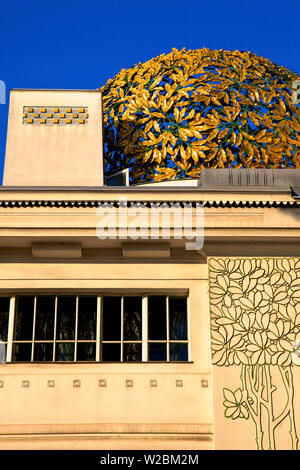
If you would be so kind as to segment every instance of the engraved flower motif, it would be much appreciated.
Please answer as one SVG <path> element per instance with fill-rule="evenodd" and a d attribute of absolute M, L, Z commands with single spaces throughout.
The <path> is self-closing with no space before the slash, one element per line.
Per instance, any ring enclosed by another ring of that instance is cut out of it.
<path fill-rule="evenodd" d="M 239 388 L 234 391 L 229 390 L 231 389 L 224 388 L 223 391 L 224 400 L 223 402 L 225 409 L 225 417 L 230 418 L 234 420 L 238 418 L 248 419 L 249 415 L 248 408 L 246 402 L 243 397 L 243 391 Z"/>

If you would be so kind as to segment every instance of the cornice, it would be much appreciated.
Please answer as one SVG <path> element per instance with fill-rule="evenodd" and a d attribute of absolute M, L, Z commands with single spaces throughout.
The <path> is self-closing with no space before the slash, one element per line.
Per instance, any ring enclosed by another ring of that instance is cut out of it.
<path fill-rule="evenodd" d="M 253 201 L 245 200 L 229 200 L 225 201 L 221 200 L 209 200 L 195 201 L 187 200 L 183 201 L 173 200 L 144 200 L 140 199 L 135 201 L 131 200 L 126 202 L 118 200 L 70 200 L 66 199 L 62 200 L 45 200 L 41 199 L 37 200 L 25 200 L 20 199 L 16 200 L 0 200 L 0 208 L 55 208 L 61 207 L 64 208 L 97 208 L 102 205 L 111 206 L 118 208 L 133 207 L 140 205 L 148 208 L 155 207 L 165 207 L 166 203 L 170 207 L 185 207 L 190 204 L 194 208 L 202 205 L 207 208 L 248 208 L 267 207 L 265 208 L 280 207 L 296 208 L 300 206 L 300 201 L 296 200 L 288 201 L 277 200 L 265 201 L 257 200 Z"/>

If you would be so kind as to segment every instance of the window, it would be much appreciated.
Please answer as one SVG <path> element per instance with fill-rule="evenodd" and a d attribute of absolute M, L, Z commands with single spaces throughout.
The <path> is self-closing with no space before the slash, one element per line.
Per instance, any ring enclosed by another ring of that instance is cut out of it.
<path fill-rule="evenodd" d="M 129 186 L 130 182 L 129 181 L 130 176 L 129 173 L 129 168 L 122 170 L 114 173 L 107 177 L 106 178 L 105 184 L 109 186 Z"/>
<path fill-rule="evenodd" d="M 19 295 L 15 297 L 0 297 L 0 341 L 4 342 L 7 348 L 6 361 L 11 362 L 84 362 L 96 361 L 107 362 L 176 361 L 188 361 L 187 297 L 159 295 L 139 296 L 135 295 L 115 296 L 80 295 Z"/>
<path fill-rule="evenodd" d="M 12 346 L 12 362 L 25 361 L 49 362 L 54 361 L 96 361 L 96 330 L 97 296 L 47 296 L 39 295 L 37 296 L 16 296 L 15 308 L 14 331 Z"/>
<path fill-rule="evenodd" d="M 122 361 L 126 362 L 135 361 L 142 361 L 142 297 L 103 297 L 103 321 L 102 344 L 102 361 Z"/>
<path fill-rule="evenodd" d="M 187 331 L 187 306 L 185 298 L 158 296 L 148 296 L 148 357 L 150 361 L 188 361 Z"/>
<path fill-rule="evenodd" d="M 10 302 L 10 298 L 8 297 L 0 297 L 0 363 L 5 363 L 6 359 L 6 353 L 8 338 L 8 326 L 9 320 Z"/>

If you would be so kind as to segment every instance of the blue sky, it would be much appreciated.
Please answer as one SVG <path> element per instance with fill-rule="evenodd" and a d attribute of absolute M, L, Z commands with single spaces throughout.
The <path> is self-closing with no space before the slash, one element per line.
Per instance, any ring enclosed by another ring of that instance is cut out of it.
<path fill-rule="evenodd" d="M 248 50 L 265 57 L 300 74 L 300 0 L 286 0 L 282 2 L 266 0 L 171 0 L 152 1 L 134 0 L 109 0 L 105 3 L 98 0 L 53 0 L 44 2 L 32 0 L 4 0 L 0 6 L 0 80 L 5 81 L 7 90 L 6 105 L 0 105 L 0 182 L 4 162 L 8 107 L 8 91 L 13 88 L 43 88 L 92 89 L 102 86 L 122 68 L 127 68 L 163 53 L 171 51 L 172 47 L 191 49 L 203 48 L 233 50 Z"/>

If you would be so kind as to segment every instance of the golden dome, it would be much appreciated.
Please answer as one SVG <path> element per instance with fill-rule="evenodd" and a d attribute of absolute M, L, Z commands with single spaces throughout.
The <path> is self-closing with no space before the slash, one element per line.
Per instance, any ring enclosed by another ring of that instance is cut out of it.
<path fill-rule="evenodd" d="M 299 77 L 284 67 L 249 52 L 214 50 L 205 48 L 197 50 L 173 50 L 168 54 L 164 54 L 128 69 L 123 69 L 102 88 L 104 113 L 106 170 L 108 174 L 130 166 L 132 182 L 181 178 L 198 177 L 202 168 L 272 168 L 291 167 L 300 168 L 300 108 L 291 101 L 291 84 Z"/>

